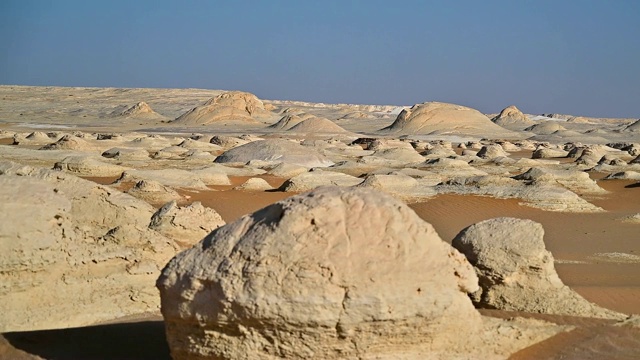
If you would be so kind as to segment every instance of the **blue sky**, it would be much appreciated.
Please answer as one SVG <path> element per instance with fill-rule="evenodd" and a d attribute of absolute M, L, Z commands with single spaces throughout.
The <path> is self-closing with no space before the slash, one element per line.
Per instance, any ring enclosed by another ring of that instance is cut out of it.
<path fill-rule="evenodd" d="M 4 0 L 0 2 L 0 84 L 231 89 L 250 91 L 262 98 L 334 102 L 407 105 L 434 100 L 468 105 L 484 112 L 495 112 L 513 103 L 527 113 L 553 112 L 597 116 L 640 117 L 640 0 L 495 1 L 346 1 L 277 1 L 236 1 Z"/>

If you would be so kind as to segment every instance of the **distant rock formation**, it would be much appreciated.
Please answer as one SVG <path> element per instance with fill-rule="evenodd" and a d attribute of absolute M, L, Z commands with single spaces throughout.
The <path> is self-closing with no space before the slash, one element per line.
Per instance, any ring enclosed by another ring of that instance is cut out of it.
<path fill-rule="evenodd" d="M 640 132 L 640 119 L 630 125 L 625 128 L 624 130 L 627 131 Z"/>
<path fill-rule="evenodd" d="M 307 113 L 301 113 L 297 114 L 288 114 L 282 117 L 279 121 L 271 125 L 267 128 L 282 130 L 287 130 L 301 122 L 307 119 L 315 117 L 314 115 Z"/>
<path fill-rule="evenodd" d="M 568 119 L 567 120 L 568 123 L 585 124 L 591 124 L 593 119 L 585 117 L 580 116 L 576 116 Z"/>
<path fill-rule="evenodd" d="M 381 130 L 396 134 L 430 134 L 447 135 L 474 136 L 490 138 L 503 138 L 507 139 L 514 138 L 523 138 L 523 135 L 503 128 L 493 123 L 487 116 L 474 109 L 458 105 L 438 102 L 425 102 L 427 103 L 417 104 L 409 109 L 404 109 L 392 124 Z"/>
<path fill-rule="evenodd" d="M 562 131 L 567 129 L 561 125 L 560 125 L 558 121 L 545 121 L 531 126 L 524 129 L 525 131 L 529 131 L 541 135 L 546 135 L 551 134 L 557 131 Z"/>
<path fill-rule="evenodd" d="M 289 132 L 309 134 L 318 134 L 322 133 L 329 134 L 336 134 L 347 133 L 347 130 L 336 124 L 332 121 L 328 119 L 319 117 L 313 117 L 302 121 L 288 129 Z"/>
<path fill-rule="evenodd" d="M 123 110 L 116 110 L 111 113 L 110 116 L 115 117 L 120 117 L 140 119 L 155 119 L 164 118 L 163 116 L 153 110 L 146 102 L 142 101 L 132 106 L 128 107 Z"/>
<path fill-rule="evenodd" d="M 516 129 L 521 130 L 536 123 L 531 120 L 524 114 L 515 106 L 511 105 L 503 109 L 498 115 L 491 119 L 491 121 L 500 126 L 511 129 Z"/>
<path fill-rule="evenodd" d="M 210 99 L 202 105 L 192 109 L 175 119 L 173 122 L 188 125 L 204 125 L 218 122 L 229 121 L 239 121 L 257 123 L 256 116 L 265 115 L 270 113 L 265 107 L 263 102 L 254 95 L 250 93 L 238 91 L 226 92 Z"/>

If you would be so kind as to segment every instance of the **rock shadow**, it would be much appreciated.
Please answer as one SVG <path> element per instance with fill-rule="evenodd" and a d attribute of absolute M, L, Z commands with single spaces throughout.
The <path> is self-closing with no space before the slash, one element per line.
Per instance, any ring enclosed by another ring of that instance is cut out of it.
<path fill-rule="evenodd" d="M 100 325 L 76 328 L 5 333 L 1 335 L 14 347 L 28 353 L 48 359 L 67 360 L 83 359 L 102 360 L 129 359 L 169 360 L 171 359 L 165 335 L 165 330 L 163 320 Z"/>

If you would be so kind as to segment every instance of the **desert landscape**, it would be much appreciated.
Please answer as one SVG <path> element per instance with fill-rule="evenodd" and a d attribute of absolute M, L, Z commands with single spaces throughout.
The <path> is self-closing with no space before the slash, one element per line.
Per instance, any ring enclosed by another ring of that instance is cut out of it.
<path fill-rule="evenodd" d="M 512 104 L 490 115 L 461 105 L 438 102 L 398 105 L 331 104 L 261 99 L 249 92 L 190 89 L 48 87 L 0 85 L 0 247 L 0 357 L 10 359 L 269 359 L 273 358 L 368 359 L 640 359 L 640 119 L 628 118 L 597 118 L 556 114 L 525 114 Z"/>

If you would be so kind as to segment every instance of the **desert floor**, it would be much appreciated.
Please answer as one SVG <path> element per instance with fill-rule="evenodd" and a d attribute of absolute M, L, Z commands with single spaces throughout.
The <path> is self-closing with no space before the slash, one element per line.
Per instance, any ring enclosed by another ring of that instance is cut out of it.
<path fill-rule="evenodd" d="M 555 264 L 562 281 L 589 300 L 602 306 L 626 313 L 640 313 L 640 268 L 636 262 L 624 263 L 590 260 L 591 254 L 621 251 L 640 254 L 640 245 L 637 239 L 638 226 L 634 224 L 620 224 L 616 219 L 640 211 L 640 193 L 630 186 L 630 181 L 619 180 L 607 182 L 604 186 L 613 193 L 594 202 L 610 211 L 603 214 L 564 214 L 550 213 L 519 205 L 517 200 L 504 200 L 478 196 L 442 195 L 425 202 L 410 205 L 425 220 L 432 223 L 444 240 L 450 240 L 464 227 L 485 219 L 502 216 L 527 218 L 543 223 L 546 232 L 545 243 L 556 258 L 566 260 Z M 0 345 L 0 357 L 10 359 L 31 359 L 33 354 L 44 358 L 67 359 L 89 358 L 98 359 L 170 359 L 169 352 L 164 336 L 164 327 L 161 316 L 150 316 L 144 319 L 126 319 L 121 322 L 69 329 L 37 331 L 5 334 Z M 640 350 L 640 330 L 614 327 L 612 321 L 548 315 L 535 315 L 483 310 L 485 315 L 503 317 L 518 316 L 530 316 L 563 324 L 579 325 L 580 329 L 566 334 L 562 334 L 513 355 L 512 359 L 573 358 L 634 358 Z M 292 194 L 279 192 L 249 193 L 230 189 L 246 180 L 235 177 L 233 186 L 219 186 L 213 192 L 183 192 L 220 213 L 227 222 Z M 95 182 L 110 183 L 112 178 L 93 178 Z M 283 180 L 268 178 L 270 184 L 277 185 Z"/>
<path fill-rule="evenodd" d="M 581 196 L 606 212 L 582 213 L 544 211 L 523 205 L 519 199 L 499 199 L 488 196 L 452 194 L 439 194 L 431 198 L 408 204 L 421 218 L 433 225 L 443 240 L 449 242 L 464 228 L 482 220 L 504 216 L 531 219 L 544 225 L 546 248 L 551 251 L 556 261 L 555 267 L 563 282 L 591 302 L 627 314 L 640 314 L 640 224 L 619 220 L 640 213 L 640 188 L 637 180 L 601 180 L 607 174 L 594 171 L 589 174 L 608 194 Z M 56 359 L 170 359 L 169 350 L 165 338 L 162 318 L 156 313 L 77 328 L 6 333 L 0 336 L 0 358 L 15 359 L 49 358 Z M 577 326 L 575 330 L 561 334 L 514 354 L 511 359 L 561 358 L 565 359 L 640 358 L 640 329 L 636 327 L 617 327 L 612 320 L 590 319 L 565 316 L 518 313 L 493 310 L 480 310 L 485 315 L 499 317 L 526 316 Z M 86 132 L 131 132 L 187 135 L 196 132 L 242 134 L 256 130 L 250 127 L 240 129 L 171 127 L 157 121 L 145 119 L 133 124 L 125 119 L 110 120 L 98 117 L 99 106 L 93 98 L 113 96 L 105 90 L 71 93 L 75 96 L 62 97 L 66 89 L 57 89 L 53 92 L 38 88 L 31 91 L 44 98 L 49 97 L 56 101 L 72 104 L 70 98 L 79 99 L 78 106 L 88 112 L 88 117 L 77 120 L 77 129 Z M 233 189 L 251 177 L 230 176 L 232 184 L 209 186 L 209 190 L 177 189 L 180 194 L 189 198 L 180 205 L 197 201 L 215 210 L 228 223 L 242 216 L 294 194 L 277 190 L 261 191 L 242 191 Z M 0 111 L 0 130 L 11 132 L 48 131 L 68 131 L 71 121 L 39 104 L 22 111 L 27 120 L 23 121 L 14 115 L 19 107 L 7 99 L 13 97 L 16 104 L 26 103 L 23 97 L 30 93 L 30 88 L 4 88 L 5 105 Z M 190 107 L 220 93 L 209 91 L 160 91 L 156 93 L 132 90 L 126 96 L 112 101 L 115 106 L 127 98 L 144 98 L 154 109 L 170 119 L 178 116 Z M 350 131 L 371 136 L 373 130 L 391 124 L 392 116 L 378 116 L 365 125 L 364 120 L 345 119 L 339 124 Z M 268 175 L 258 175 L 276 189 L 287 179 Z M 99 184 L 113 184 L 117 177 L 82 176 Z M 513 158 L 531 158 L 531 150 L 512 153 Z M 14 139 L 8 137 L 0 139 L 0 147 L 11 147 Z M 328 107 L 321 115 L 328 117 L 343 110 Z M 132 187 L 133 183 L 124 182 L 112 186 L 124 191 Z M 305 103 L 296 105 L 308 110 L 312 105 Z M 163 203 L 151 203 L 156 208 Z"/>

